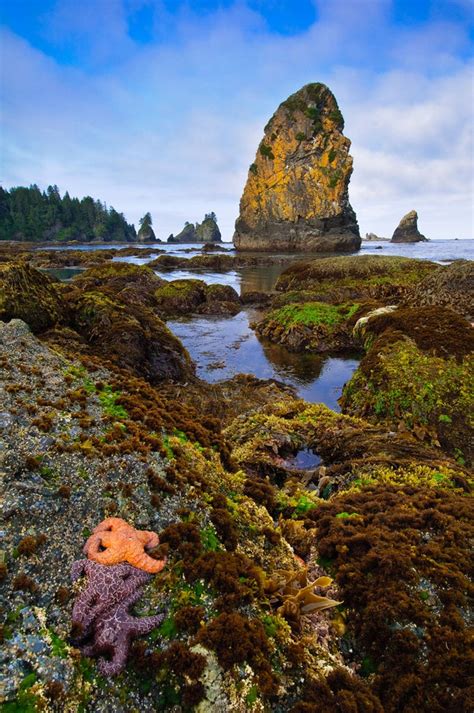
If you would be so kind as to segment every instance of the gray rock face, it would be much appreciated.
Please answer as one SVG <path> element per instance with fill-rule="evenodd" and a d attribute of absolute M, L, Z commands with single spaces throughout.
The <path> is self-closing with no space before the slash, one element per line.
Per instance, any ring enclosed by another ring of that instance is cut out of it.
<path fill-rule="evenodd" d="M 412 210 L 404 216 L 401 220 L 392 237 L 391 242 L 400 243 L 409 243 L 423 241 L 427 241 L 427 238 L 418 231 L 417 223 L 418 217 L 416 210 Z"/>

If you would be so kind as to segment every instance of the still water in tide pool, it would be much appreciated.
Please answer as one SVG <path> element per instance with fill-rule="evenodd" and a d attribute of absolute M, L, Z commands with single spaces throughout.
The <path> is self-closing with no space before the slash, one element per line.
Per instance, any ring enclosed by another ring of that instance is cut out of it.
<path fill-rule="evenodd" d="M 320 402 L 339 412 L 337 400 L 341 394 L 343 385 L 350 379 L 360 360 L 359 354 L 349 357 L 328 357 L 306 353 L 298 354 L 290 352 L 282 346 L 259 341 L 248 324 L 258 318 L 258 313 L 252 310 L 244 310 L 234 317 L 198 317 L 168 321 L 168 326 L 184 344 L 197 366 L 197 376 L 211 383 L 230 378 L 239 373 L 249 373 L 261 379 L 276 379 L 294 387 L 299 397 L 313 403 Z"/>

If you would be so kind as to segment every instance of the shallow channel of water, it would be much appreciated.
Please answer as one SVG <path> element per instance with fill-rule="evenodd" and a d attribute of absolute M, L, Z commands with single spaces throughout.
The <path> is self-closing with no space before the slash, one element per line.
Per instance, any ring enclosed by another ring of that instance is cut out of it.
<path fill-rule="evenodd" d="M 168 321 L 168 326 L 183 343 L 197 365 L 197 376 L 211 383 L 232 377 L 239 373 L 249 373 L 261 379 L 275 379 L 286 383 L 294 387 L 301 398 L 313 403 L 322 402 L 335 411 L 340 411 L 337 400 L 341 394 L 344 383 L 349 380 L 359 363 L 359 357 L 326 357 L 309 353 L 297 354 L 291 352 L 279 345 L 260 342 L 248 324 L 257 318 L 256 311 L 248 309 L 233 317 L 202 317 L 184 318 Z"/>

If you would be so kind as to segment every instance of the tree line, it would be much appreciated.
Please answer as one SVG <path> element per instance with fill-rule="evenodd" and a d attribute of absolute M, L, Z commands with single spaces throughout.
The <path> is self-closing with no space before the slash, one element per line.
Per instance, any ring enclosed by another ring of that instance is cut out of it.
<path fill-rule="evenodd" d="M 89 196 L 80 199 L 71 197 L 67 191 L 62 198 L 57 185 L 50 186 L 43 193 L 36 184 L 29 187 L 16 187 L 6 190 L 0 187 L 0 240 L 40 241 L 67 241 L 134 242 L 137 238 L 135 227 L 127 222 L 123 214 L 101 202 Z"/>

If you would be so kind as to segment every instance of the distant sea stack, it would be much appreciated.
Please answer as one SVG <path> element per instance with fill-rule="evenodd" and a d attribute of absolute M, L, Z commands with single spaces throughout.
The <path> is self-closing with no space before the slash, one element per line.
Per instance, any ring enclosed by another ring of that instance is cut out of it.
<path fill-rule="evenodd" d="M 182 230 L 177 236 L 169 235 L 167 242 L 172 243 L 221 243 L 221 234 L 217 222 L 215 212 L 207 213 L 202 223 L 194 224 L 187 222 Z"/>
<path fill-rule="evenodd" d="M 348 186 L 352 170 L 352 158 L 349 154 L 350 140 L 343 135 L 344 119 L 334 96 L 325 84 L 313 83 L 304 86 L 280 105 L 266 126 L 254 162 L 250 167 L 247 180 L 240 203 L 240 213 L 235 226 L 234 243 L 237 250 L 311 252 L 352 251 L 359 249 L 361 242 L 356 215 L 349 202 Z"/>
<path fill-rule="evenodd" d="M 416 210 L 412 210 L 402 218 L 392 237 L 391 242 L 398 243 L 409 243 L 423 241 L 427 241 L 428 239 L 418 231 L 417 223 L 418 217 Z"/>

